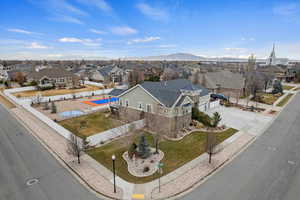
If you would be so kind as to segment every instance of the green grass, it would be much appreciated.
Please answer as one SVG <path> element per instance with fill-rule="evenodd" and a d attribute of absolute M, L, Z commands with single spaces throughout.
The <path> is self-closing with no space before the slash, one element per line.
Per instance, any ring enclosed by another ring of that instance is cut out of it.
<path fill-rule="evenodd" d="M 205 152 L 206 140 L 206 132 L 194 132 L 179 141 L 175 141 L 165 140 L 161 141 L 159 145 L 159 149 L 163 151 L 165 155 L 162 161 L 164 164 L 163 170 L 165 175 L 171 172 L 190 161 L 196 158 Z M 111 157 L 114 153 L 116 155 L 117 159 L 116 163 L 117 175 L 130 182 L 135 183 L 143 183 L 151 181 L 157 179 L 159 175 L 155 174 L 147 177 L 140 178 L 133 176 L 128 172 L 127 167 L 126 161 L 122 157 L 123 153 L 128 150 L 128 138 L 123 137 L 101 147 L 92 149 L 87 151 L 88 154 L 96 160 L 107 168 L 112 170 L 112 164 Z M 237 130 L 231 128 L 223 132 L 217 134 L 217 142 L 220 143 L 237 132 Z M 149 133 L 145 133 L 148 143 L 154 148 L 154 137 Z M 138 139 L 140 134 L 135 134 L 134 137 L 136 142 Z"/>
<path fill-rule="evenodd" d="M 257 95 L 260 96 L 260 103 L 262 103 L 266 104 L 271 105 L 277 100 L 278 100 L 281 95 L 275 95 L 267 93 L 262 93 Z"/>
<path fill-rule="evenodd" d="M 114 120 L 110 117 L 107 117 L 104 115 L 108 113 L 99 112 L 98 112 L 78 117 L 73 118 L 64 120 L 59 122 L 60 125 L 67 129 L 75 134 L 80 137 L 88 136 L 108 130 L 122 125 L 122 123 L 118 121 Z M 80 127 L 80 123 L 83 121 L 86 121 L 86 125 L 84 127 Z"/>
<path fill-rule="evenodd" d="M 276 106 L 283 107 L 289 100 L 293 95 L 294 94 L 289 94 L 281 100 Z"/>
<path fill-rule="evenodd" d="M 290 90 L 294 88 L 294 86 L 283 85 L 283 90 Z"/>

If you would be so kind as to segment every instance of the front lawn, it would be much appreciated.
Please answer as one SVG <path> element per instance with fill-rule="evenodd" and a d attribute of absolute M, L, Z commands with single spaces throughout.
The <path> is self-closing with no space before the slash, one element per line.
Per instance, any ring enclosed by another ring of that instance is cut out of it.
<path fill-rule="evenodd" d="M 263 93 L 259 93 L 258 95 L 257 93 L 258 102 L 270 105 L 274 105 L 272 104 L 277 100 L 278 100 L 281 95 L 282 94 L 277 94 Z"/>
<path fill-rule="evenodd" d="M 289 94 L 283 98 L 276 106 L 283 107 L 289 100 L 293 95 L 294 94 Z"/>
<path fill-rule="evenodd" d="M 159 145 L 159 149 L 163 151 L 165 155 L 162 161 L 164 165 L 163 170 L 164 174 L 167 174 L 171 172 L 190 161 L 196 158 L 205 152 L 206 140 L 206 132 L 194 132 L 179 141 L 162 140 Z M 135 183 L 143 183 L 151 181 L 157 179 L 158 177 L 157 173 L 151 176 L 140 178 L 133 176 L 128 172 L 127 167 L 126 161 L 122 157 L 123 153 L 128 150 L 129 146 L 128 141 L 130 137 L 123 137 L 101 147 L 95 148 L 87 151 L 87 153 L 96 160 L 107 168 L 112 170 L 112 162 L 111 157 L 114 153 L 117 159 L 116 162 L 116 171 L 117 175 L 130 182 Z M 231 128 L 223 132 L 217 134 L 217 142 L 220 143 L 231 136 L 237 132 L 237 130 Z M 145 133 L 148 142 L 150 146 L 154 147 L 154 136 L 149 133 Z M 138 139 L 140 134 L 135 134 L 134 136 L 136 142 Z"/>
<path fill-rule="evenodd" d="M 13 108 L 17 107 L 16 106 L 3 96 L 0 94 L 0 103 L 2 104 L 6 107 L 10 109 Z"/>
<path fill-rule="evenodd" d="M 19 98 L 24 97 L 30 97 L 38 95 L 36 94 L 40 94 L 43 96 L 52 96 L 59 95 L 70 94 L 82 92 L 93 91 L 102 89 L 96 86 L 86 85 L 85 86 L 84 88 L 76 89 L 54 89 L 42 91 L 32 90 L 33 91 L 28 91 L 13 93 L 13 95 Z"/>
<path fill-rule="evenodd" d="M 295 91 L 299 91 L 300 89 L 300 87 L 298 87 L 293 90 Z"/>
<path fill-rule="evenodd" d="M 77 117 L 64 120 L 59 122 L 60 125 L 72 132 L 80 137 L 88 136 L 108 130 L 122 125 L 123 124 L 119 121 L 113 119 L 109 116 L 107 117 L 105 116 L 110 114 L 109 113 L 97 112 L 95 113 L 94 113 Z M 84 124 L 82 123 L 85 122 Z"/>
<path fill-rule="evenodd" d="M 296 87 L 293 86 L 285 85 L 284 84 L 282 88 L 284 89 L 282 90 L 290 90 Z"/>

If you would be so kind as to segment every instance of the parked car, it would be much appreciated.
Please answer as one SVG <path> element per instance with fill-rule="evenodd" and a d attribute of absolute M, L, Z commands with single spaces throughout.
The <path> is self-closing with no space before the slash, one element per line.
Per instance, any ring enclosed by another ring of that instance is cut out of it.
<path fill-rule="evenodd" d="M 223 94 L 211 94 L 211 96 L 210 97 L 215 100 L 218 99 L 227 101 L 230 99 L 228 97 Z"/>

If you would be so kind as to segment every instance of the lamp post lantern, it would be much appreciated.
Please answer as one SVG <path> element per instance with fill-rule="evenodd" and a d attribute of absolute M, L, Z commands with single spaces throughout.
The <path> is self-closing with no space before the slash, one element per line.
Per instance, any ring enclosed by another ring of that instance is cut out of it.
<path fill-rule="evenodd" d="M 112 155 L 113 169 L 113 173 L 114 187 L 114 193 L 116 193 L 116 186 L 115 173 L 115 162 L 116 156 L 114 155 Z"/>

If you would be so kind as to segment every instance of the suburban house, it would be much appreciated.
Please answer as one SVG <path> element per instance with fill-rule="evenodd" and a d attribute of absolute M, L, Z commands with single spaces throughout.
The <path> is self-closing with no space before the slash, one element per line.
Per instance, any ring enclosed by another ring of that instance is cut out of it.
<path fill-rule="evenodd" d="M 0 64 L 0 81 L 5 81 L 9 79 L 9 75 L 8 75 L 7 71 L 4 66 Z"/>
<path fill-rule="evenodd" d="M 300 72 L 300 68 L 298 67 L 299 68 L 295 67 L 290 67 L 288 68 L 287 69 L 285 73 L 286 81 L 288 82 L 293 81 L 297 81 L 297 73 L 299 77 Z"/>
<path fill-rule="evenodd" d="M 64 88 L 64 87 L 68 88 L 72 88 L 80 86 L 80 84 L 79 77 L 68 71 L 64 69 L 58 68 L 46 68 L 44 69 L 39 70 L 41 71 L 36 71 L 29 74 L 28 74 L 27 78 L 27 82 L 36 82 L 39 87 L 52 87 L 54 86 L 60 88 Z"/>
<path fill-rule="evenodd" d="M 273 87 L 273 83 L 275 76 L 273 75 L 262 72 L 255 70 L 254 71 L 250 71 L 245 73 L 244 75 L 246 79 L 246 88 L 249 88 L 253 94 L 254 90 L 257 92 L 265 92 L 269 89 Z"/>
<path fill-rule="evenodd" d="M 209 107 L 210 95 L 209 90 L 200 86 L 193 85 L 189 80 L 183 79 L 178 79 L 174 80 L 157 82 L 151 82 L 147 81 L 141 84 L 139 84 L 125 91 L 118 90 L 114 90 L 109 94 L 119 98 L 118 105 L 119 112 L 119 117 L 124 120 L 128 119 L 137 120 L 145 117 L 147 127 L 151 130 L 158 132 L 163 132 L 167 134 L 175 134 L 179 131 L 189 127 L 191 120 L 191 112 L 193 106 L 200 108 L 201 107 Z"/>
<path fill-rule="evenodd" d="M 91 70 L 90 73 L 90 80 L 99 82 L 108 83 L 112 82 L 113 83 L 120 83 L 123 81 L 124 77 L 125 74 L 123 69 L 119 68 L 118 66 L 110 65 L 109 66 L 105 66 L 100 68 Z"/>
<path fill-rule="evenodd" d="M 237 73 L 229 72 L 231 71 L 221 70 L 223 71 L 209 72 L 196 74 L 198 80 L 195 82 L 197 82 L 203 86 L 208 89 L 213 93 L 221 93 L 229 97 L 240 98 L 243 94 L 245 86 L 245 79 L 241 74 Z"/>

